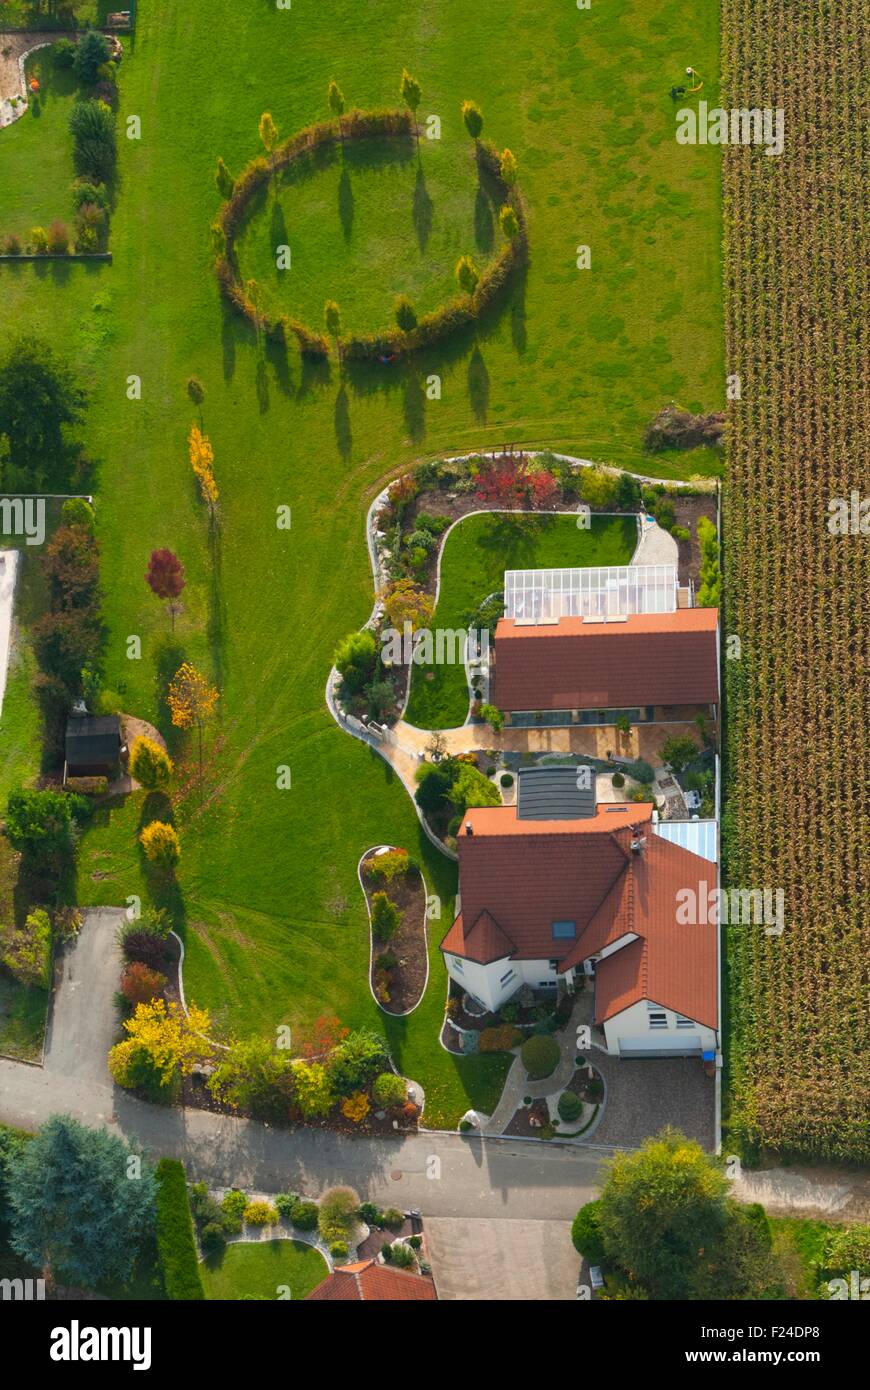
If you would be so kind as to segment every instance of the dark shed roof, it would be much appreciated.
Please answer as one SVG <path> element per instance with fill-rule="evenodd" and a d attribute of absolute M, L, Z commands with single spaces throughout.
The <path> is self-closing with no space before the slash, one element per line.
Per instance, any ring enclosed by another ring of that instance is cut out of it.
<path fill-rule="evenodd" d="M 65 743 L 65 753 L 67 764 L 72 767 L 85 765 L 104 764 L 110 765 L 117 762 L 121 746 L 120 721 L 117 716 L 75 716 L 68 719 Z"/>

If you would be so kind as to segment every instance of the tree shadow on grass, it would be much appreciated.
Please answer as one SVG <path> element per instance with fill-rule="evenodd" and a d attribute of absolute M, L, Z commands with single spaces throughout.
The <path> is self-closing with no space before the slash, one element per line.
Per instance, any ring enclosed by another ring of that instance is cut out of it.
<path fill-rule="evenodd" d="M 490 252 L 494 244 L 494 222 L 492 204 L 483 187 L 479 184 L 475 194 L 474 213 L 475 238 L 478 249 L 482 252 Z"/>
<path fill-rule="evenodd" d="M 256 373 L 256 392 L 260 414 L 264 414 L 269 410 L 270 402 L 268 375 L 265 357 L 261 356 L 257 360 Z"/>
<path fill-rule="evenodd" d="M 273 255 L 275 259 L 275 276 L 280 279 L 284 272 L 277 267 L 277 248 L 288 244 L 288 232 L 284 212 L 279 200 L 276 196 L 273 201 L 270 222 L 270 233 Z"/>
<path fill-rule="evenodd" d="M 343 167 L 338 184 L 338 212 L 345 240 L 349 241 L 352 235 L 355 205 L 353 190 L 350 178 L 347 169 Z"/>
<path fill-rule="evenodd" d="M 222 300 L 222 315 L 221 330 L 223 369 L 223 377 L 226 382 L 231 381 L 235 374 L 236 360 L 237 326 L 238 320 L 236 313 Z"/>
<path fill-rule="evenodd" d="M 510 309 L 511 337 L 514 348 L 519 355 L 524 355 L 527 345 L 526 306 L 526 294 L 528 271 L 527 267 L 524 263 L 516 272 L 510 293 Z"/>
<path fill-rule="evenodd" d="M 480 423 L 486 423 L 489 402 L 490 386 L 490 378 L 480 348 L 476 345 L 469 360 L 467 372 L 467 381 L 470 404 L 476 420 Z"/>
<path fill-rule="evenodd" d="M 164 792 L 152 791 L 143 798 L 137 830 L 137 842 L 143 879 L 147 886 L 149 897 L 154 907 L 167 912 L 176 931 L 183 929 L 186 924 L 186 914 L 182 892 L 174 871 L 158 868 L 148 859 L 138 839 L 145 827 L 155 821 L 175 826 L 175 817 L 170 799 Z"/>
<path fill-rule="evenodd" d="M 289 354 L 286 342 L 274 339 L 267 339 L 265 345 L 265 357 L 272 369 L 274 378 L 281 394 L 289 398 L 294 395 L 294 385 L 290 370 Z"/>
<path fill-rule="evenodd" d="M 172 724 L 169 710 L 166 701 L 169 684 L 180 667 L 187 659 L 187 653 L 181 641 L 173 634 L 164 634 L 157 643 L 154 654 L 156 695 L 158 709 L 157 726 L 165 741 L 169 752 L 174 756 L 184 741 L 183 731 Z"/>
<path fill-rule="evenodd" d="M 213 526 L 210 532 L 211 578 L 208 603 L 207 635 L 217 689 L 223 691 L 226 675 L 226 645 L 225 602 L 223 586 L 221 537 L 217 526 Z"/>
<path fill-rule="evenodd" d="M 405 378 L 403 397 L 403 413 L 406 430 L 412 442 L 417 443 L 425 436 L 425 414 L 426 398 L 418 374 L 410 369 Z"/>
<path fill-rule="evenodd" d="M 349 405 L 349 397 L 345 386 L 342 382 L 335 402 L 334 417 L 335 438 L 339 452 L 345 461 L 349 458 L 352 448 L 352 432 Z"/>
<path fill-rule="evenodd" d="M 428 191 L 422 166 L 418 165 L 413 198 L 412 214 L 420 251 L 425 251 L 431 233 L 433 218 L 434 205 Z"/>
<path fill-rule="evenodd" d="M 298 400 L 313 394 L 318 389 L 326 389 L 330 384 L 332 377 L 331 367 L 328 359 L 324 358 L 301 355 L 300 380 L 296 395 Z"/>

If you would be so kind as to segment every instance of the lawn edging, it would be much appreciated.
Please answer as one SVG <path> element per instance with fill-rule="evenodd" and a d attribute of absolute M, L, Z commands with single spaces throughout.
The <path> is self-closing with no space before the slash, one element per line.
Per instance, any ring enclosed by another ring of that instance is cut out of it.
<path fill-rule="evenodd" d="M 428 988 L 430 975 L 429 958 L 429 947 L 427 927 L 428 919 L 424 905 L 423 934 L 424 952 L 426 971 L 424 984 L 418 1000 L 410 1009 L 398 1013 L 385 1009 L 375 995 L 372 983 L 372 973 L 374 961 L 374 943 L 369 896 L 364 883 L 362 873 L 362 864 L 373 852 L 383 849 L 395 849 L 395 846 L 371 846 L 360 857 L 357 867 L 357 875 L 365 902 L 369 926 L 369 941 L 370 945 L 368 979 L 370 993 L 376 1005 L 389 1018 L 405 1018 L 413 1014 L 423 1001 Z M 425 903 L 428 903 L 429 894 L 422 868 L 419 868 L 420 878 L 422 883 Z"/>

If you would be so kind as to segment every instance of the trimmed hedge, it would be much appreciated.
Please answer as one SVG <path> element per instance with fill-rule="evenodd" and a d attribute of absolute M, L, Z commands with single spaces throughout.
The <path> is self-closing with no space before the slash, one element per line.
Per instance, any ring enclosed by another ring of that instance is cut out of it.
<path fill-rule="evenodd" d="M 317 151 L 351 139 L 413 136 L 416 121 L 406 109 L 354 110 L 343 114 L 340 133 L 337 121 L 319 122 L 304 128 L 277 147 L 270 162 L 260 155 L 252 159 L 239 175 L 213 226 L 217 251 L 215 270 L 222 293 L 230 304 L 270 340 L 287 343 L 294 336 L 303 355 L 322 358 L 329 357 L 329 339 L 288 314 L 271 318 L 257 311 L 240 278 L 234 255 L 235 237 L 251 196 L 270 180 L 274 172 L 311 157 Z M 472 296 L 457 296 L 421 319 L 407 332 L 397 326 L 369 335 L 344 335 L 339 341 L 340 356 L 349 360 L 368 360 L 418 351 L 475 322 L 499 297 L 516 270 L 527 261 L 528 241 L 524 210 L 518 192 L 505 183 L 500 173 L 500 153 L 490 142 L 478 140 L 476 154 L 479 170 L 492 184 L 500 206 L 511 205 L 517 217 L 518 233 L 508 241 L 496 259 L 484 269 Z"/>
<path fill-rule="evenodd" d="M 157 1249 L 168 1299 L 179 1301 L 203 1300 L 205 1296 L 200 1273 L 184 1167 L 181 1161 L 163 1158 L 157 1163 L 156 1226 Z"/>

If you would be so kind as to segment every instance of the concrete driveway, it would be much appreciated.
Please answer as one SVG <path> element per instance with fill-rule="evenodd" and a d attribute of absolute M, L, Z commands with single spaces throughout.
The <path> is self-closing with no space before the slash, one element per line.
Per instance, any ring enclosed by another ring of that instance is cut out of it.
<path fill-rule="evenodd" d="M 439 1299 L 450 1301 L 575 1301 L 581 1260 L 571 1242 L 569 1222 L 556 1220 L 510 1219 L 460 1219 L 426 1217 L 426 1232 Z"/>
<path fill-rule="evenodd" d="M 127 919 L 124 909 L 95 909 L 85 912 L 83 926 L 76 940 L 63 948 L 58 959 L 54 1000 L 46 1038 L 44 1070 L 48 1076 L 84 1083 L 111 1084 L 106 1063 L 108 1051 L 117 1039 L 118 1023 L 114 1003 L 121 967 L 121 953 L 116 942 L 117 928 Z"/>

